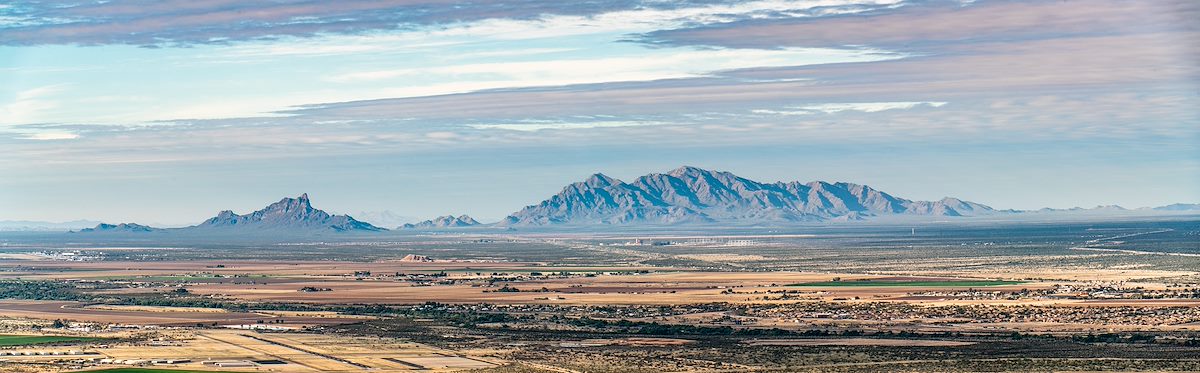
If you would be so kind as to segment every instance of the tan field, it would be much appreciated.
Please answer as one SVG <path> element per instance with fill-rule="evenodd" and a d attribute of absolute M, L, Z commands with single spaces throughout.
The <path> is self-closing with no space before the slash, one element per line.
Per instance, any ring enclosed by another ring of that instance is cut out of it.
<path fill-rule="evenodd" d="M 56 301 L 0 300 L 0 317 L 30 318 L 48 320 L 60 319 L 85 322 L 139 325 L 174 326 L 192 326 L 197 324 L 236 325 L 252 325 L 261 322 L 283 322 L 271 325 L 293 328 L 302 328 L 306 326 L 334 324 L 352 322 L 362 317 L 343 317 L 332 315 L 288 315 L 253 312 L 215 312 L 210 309 L 198 309 L 194 310 L 181 307 L 170 309 L 140 306 L 131 307 L 89 306 L 76 302 Z"/>
<path fill-rule="evenodd" d="M 97 368 L 124 366 L 126 361 L 175 361 L 155 364 L 159 368 L 244 371 L 248 369 L 281 372 L 359 372 L 366 370 L 380 372 L 407 372 L 415 370 L 457 370 L 467 368 L 484 368 L 500 365 L 487 358 L 468 355 L 420 344 L 379 338 L 347 337 L 307 334 L 260 333 L 230 330 L 206 330 L 186 333 L 168 331 L 160 333 L 159 337 L 149 342 L 64 348 L 29 348 L 12 350 L 17 353 L 32 351 L 65 353 L 73 349 L 80 350 L 88 355 L 72 355 L 72 358 L 104 359 L 117 362 L 101 362 Z M 36 362 L 63 359 L 63 355 L 47 355 L 10 357 L 12 361 Z M 257 369 L 245 362 L 259 362 Z M 219 363 L 229 366 L 222 369 Z M 276 365 L 269 361 L 280 361 Z"/>

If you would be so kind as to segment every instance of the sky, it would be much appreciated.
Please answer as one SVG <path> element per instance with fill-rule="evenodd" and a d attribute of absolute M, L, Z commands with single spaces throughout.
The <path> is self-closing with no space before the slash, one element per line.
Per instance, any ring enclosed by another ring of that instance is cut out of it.
<path fill-rule="evenodd" d="M 307 192 L 316 207 L 388 224 L 454 213 L 493 222 L 598 171 L 625 180 L 686 165 L 727 171 L 758 181 L 844 181 L 866 184 L 902 198 L 929 200 L 952 196 L 1008 210 L 1117 204 L 1131 207 L 1200 202 L 1200 22 L 1200 1 L 1180 1 L 632 0 L 591 1 L 317 0 L 246 1 L 234 0 L 20 1 L 0 2 L 0 220 L 64 221 L 82 219 L 177 226 L 196 223 L 226 209 L 245 214 L 278 199 Z"/>

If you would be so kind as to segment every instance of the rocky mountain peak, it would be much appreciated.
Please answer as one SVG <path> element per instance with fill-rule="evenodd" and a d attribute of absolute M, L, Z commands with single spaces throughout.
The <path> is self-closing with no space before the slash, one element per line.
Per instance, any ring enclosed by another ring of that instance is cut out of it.
<path fill-rule="evenodd" d="M 336 231 L 379 231 L 384 229 L 356 220 L 348 215 L 331 215 L 322 210 L 313 208 L 308 195 L 305 193 L 296 198 L 284 198 L 261 209 L 245 215 L 240 215 L 228 210 L 220 212 L 215 216 L 192 228 L 226 228 L 272 230 L 323 230 L 328 229 Z"/>
<path fill-rule="evenodd" d="M 601 173 L 595 173 L 586 179 L 583 184 L 593 188 L 601 188 L 610 186 L 614 185 L 623 184 L 620 180 L 610 177 Z"/>
<path fill-rule="evenodd" d="M 712 173 L 712 171 L 707 170 L 692 166 L 685 165 L 670 171 L 665 174 L 681 178 L 687 176 L 691 176 L 693 177 Z"/>

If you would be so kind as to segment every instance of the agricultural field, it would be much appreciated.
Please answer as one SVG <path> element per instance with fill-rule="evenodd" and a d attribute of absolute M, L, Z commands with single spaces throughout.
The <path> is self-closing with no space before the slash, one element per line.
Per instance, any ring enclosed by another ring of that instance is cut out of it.
<path fill-rule="evenodd" d="M 0 347 L 15 346 L 23 346 L 49 344 L 63 344 L 84 342 L 97 341 L 97 338 L 66 336 L 27 335 L 0 335 Z"/>
<path fill-rule="evenodd" d="M 0 261 L 0 371 L 59 372 L 87 369 L 154 369 L 235 372 L 471 371 L 482 372 L 768 371 L 841 371 L 1199 370 L 1200 357 L 1200 258 L 1184 255 L 1191 242 L 1174 242 L 1165 253 L 1147 253 L 1148 243 L 1193 236 L 1155 233 L 1194 228 L 1195 221 L 1006 226 L 842 227 L 789 232 L 734 230 L 713 234 L 674 231 L 598 232 L 542 232 L 522 234 L 398 235 L 380 241 L 249 243 L 244 247 L 161 242 L 162 247 L 99 242 L 59 244 L 9 238 Z M 55 260 L 47 251 L 72 251 L 92 260 Z M 429 261 L 401 261 L 408 254 L 428 255 Z"/>

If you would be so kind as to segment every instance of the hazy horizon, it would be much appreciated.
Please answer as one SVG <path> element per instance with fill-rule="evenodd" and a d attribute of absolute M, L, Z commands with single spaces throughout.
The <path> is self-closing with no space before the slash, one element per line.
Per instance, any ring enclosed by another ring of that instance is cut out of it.
<path fill-rule="evenodd" d="M 350 215 L 358 220 L 367 222 L 386 228 L 392 228 L 404 223 L 412 223 L 447 215 L 470 215 L 486 224 L 498 221 L 521 208 L 530 205 L 535 205 L 537 201 L 518 206 L 498 216 L 485 216 L 462 212 L 449 211 L 435 215 L 423 216 L 406 215 L 403 211 L 381 210 L 342 211 L 326 207 L 320 197 L 309 195 L 315 208 L 325 210 L 330 213 Z M 106 223 L 137 223 L 159 227 L 183 227 L 197 224 L 223 210 L 231 210 L 236 213 L 243 214 L 252 212 L 281 199 L 294 198 L 308 192 L 301 192 L 256 202 L 250 202 L 243 208 L 234 209 L 228 208 L 221 208 L 191 221 L 172 222 L 111 220 L 80 218 L 68 220 L 46 222 L 61 223 L 75 221 L 98 221 Z M 1028 208 L 1015 208 L 990 206 L 999 210 L 1021 210 L 1030 211 L 1045 208 L 1061 209 L 1102 207 L 1115 204 L 1098 204 L 1082 206 L 1044 206 Z M 1156 205 L 1136 206 L 1118 205 L 1128 209 L 1149 208 L 1178 203 L 1193 204 L 1187 200 Z M 822 181 L 827 182 L 843 182 L 843 180 L 815 180 L 753 180 L 761 182 L 787 182 L 791 181 L 810 182 Z M 566 184 L 583 181 L 589 174 L 567 183 L 539 198 L 540 201 L 560 191 Z M 644 174 L 628 177 L 617 177 L 608 173 L 598 172 L 625 182 L 630 182 Z M 940 197 L 920 198 L 914 199 L 933 201 L 945 198 L 961 198 L 952 194 Z M 28 221 L 32 219 L 4 219 L 8 221 Z M 900 198 L 910 198 L 904 195 L 894 195 Z M 670 170 L 663 170 L 655 173 L 665 173 Z M 986 202 L 970 200 L 974 202 L 987 204 Z M 880 189 L 873 185 L 866 184 L 872 188 Z M 723 172 L 728 170 L 709 170 Z"/>

